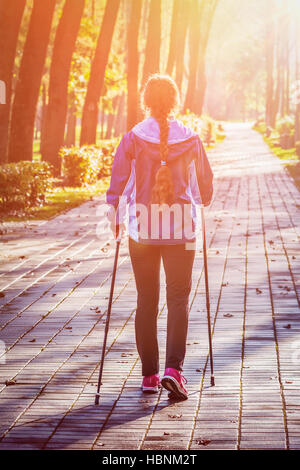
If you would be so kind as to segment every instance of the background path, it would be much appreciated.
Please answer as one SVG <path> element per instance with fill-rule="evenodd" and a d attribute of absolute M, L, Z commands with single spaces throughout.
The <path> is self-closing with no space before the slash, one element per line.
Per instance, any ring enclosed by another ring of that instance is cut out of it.
<path fill-rule="evenodd" d="M 202 253 L 200 239 L 193 277 L 193 288 L 190 300 L 190 323 L 184 375 L 188 378 L 189 400 L 178 403 L 170 402 L 165 390 L 154 396 L 143 395 L 140 390 L 141 368 L 135 347 L 134 320 L 136 292 L 127 249 L 127 240 L 123 241 L 119 263 L 105 366 L 100 407 L 93 406 L 113 258 L 114 245 L 103 219 L 103 198 L 96 199 L 41 225 L 1 237 L 0 302 L 0 449 L 288 449 L 300 449 L 300 366 L 299 263 L 299 193 L 278 159 L 272 155 L 260 135 L 245 124 L 231 124 L 226 127 L 227 139 L 209 154 L 215 175 L 214 201 L 206 210 L 216 387 L 210 387 Z M 166 318 L 163 272 L 159 322 L 159 339 L 163 374 Z"/>

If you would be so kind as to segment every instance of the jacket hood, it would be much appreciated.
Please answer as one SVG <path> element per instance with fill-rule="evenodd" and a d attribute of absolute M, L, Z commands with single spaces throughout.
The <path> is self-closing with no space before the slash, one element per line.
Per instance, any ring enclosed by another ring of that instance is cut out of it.
<path fill-rule="evenodd" d="M 144 140 L 148 142 L 159 144 L 160 142 L 160 130 L 159 125 L 155 118 L 149 117 L 133 127 L 132 131 L 135 135 Z M 195 132 L 189 128 L 183 125 L 183 123 L 175 119 L 169 121 L 169 126 L 168 144 L 170 145 L 180 143 L 186 141 L 192 137 L 198 136 Z"/>

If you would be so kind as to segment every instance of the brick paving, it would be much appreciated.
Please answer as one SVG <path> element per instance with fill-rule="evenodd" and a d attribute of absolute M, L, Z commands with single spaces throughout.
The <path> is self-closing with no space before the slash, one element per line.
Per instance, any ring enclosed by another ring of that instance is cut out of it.
<path fill-rule="evenodd" d="M 0 301 L 0 449 L 204 449 L 300 449 L 300 398 L 299 231 L 300 223 L 298 190 L 278 159 L 272 155 L 260 136 L 246 124 L 231 124 L 226 126 L 227 138 L 208 154 L 215 173 L 214 200 L 206 212 L 208 255 L 216 387 L 210 386 L 204 280 L 200 238 L 193 274 L 193 288 L 190 300 L 190 324 L 184 374 L 188 380 L 189 400 L 182 402 L 171 402 L 165 390 L 156 395 L 143 395 L 140 389 L 141 369 L 135 346 L 134 323 L 136 295 L 126 240 L 122 241 L 108 342 L 100 405 L 96 408 L 94 401 L 114 250 L 114 243 L 103 221 L 103 197 L 96 198 L 67 213 L 40 225 L 25 227 L 1 236 L 0 290 L 4 294 Z M 163 272 L 159 321 L 159 340 L 163 373 L 166 324 L 166 310 Z"/>

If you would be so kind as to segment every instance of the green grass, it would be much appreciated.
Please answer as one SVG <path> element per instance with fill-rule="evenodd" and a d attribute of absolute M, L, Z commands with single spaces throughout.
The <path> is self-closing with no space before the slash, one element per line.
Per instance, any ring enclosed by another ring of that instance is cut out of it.
<path fill-rule="evenodd" d="M 46 198 L 46 203 L 40 207 L 35 207 L 18 216 L 5 216 L 1 218 L 1 222 L 25 221 L 34 220 L 48 220 L 85 202 L 89 200 L 94 196 L 97 196 L 104 193 L 108 189 L 110 177 L 105 177 L 95 184 L 77 188 L 71 187 L 57 187 L 47 193 Z"/>
<path fill-rule="evenodd" d="M 110 177 L 107 177 L 102 179 L 94 185 L 89 185 L 82 187 L 57 187 L 47 193 L 46 198 L 46 202 L 43 206 L 31 208 L 25 212 L 12 216 L 9 215 L 1 217 L 0 222 L 7 222 L 37 220 L 48 220 L 85 202 L 94 196 L 102 194 L 108 189 Z M 33 160 L 39 161 L 41 160 L 40 147 L 40 141 L 35 139 L 33 147 Z M 216 141 L 212 144 L 205 147 L 208 150 L 213 148 L 224 140 L 226 136 L 225 134 L 217 134 Z"/>
<path fill-rule="evenodd" d="M 282 160 L 283 160 L 285 167 L 293 178 L 298 190 L 300 190 L 300 167 L 299 158 L 296 153 L 296 148 L 284 149 L 278 146 L 279 136 L 274 136 L 267 137 L 263 135 L 264 140 L 275 155 Z"/>

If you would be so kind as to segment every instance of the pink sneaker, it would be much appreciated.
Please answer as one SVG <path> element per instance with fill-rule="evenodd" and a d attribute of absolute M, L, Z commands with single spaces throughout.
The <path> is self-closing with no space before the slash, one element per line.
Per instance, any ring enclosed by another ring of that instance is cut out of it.
<path fill-rule="evenodd" d="M 187 399 L 188 397 L 188 392 L 184 386 L 187 382 L 184 376 L 177 370 L 173 368 L 167 368 L 161 382 L 162 386 L 170 392 L 172 393 L 172 398 Z"/>
<path fill-rule="evenodd" d="M 142 387 L 141 385 L 141 387 L 144 393 L 157 393 L 159 389 L 160 385 L 160 378 L 159 374 L 154 374 L 156 375 L 147 376 L 143 377 Z"/>

